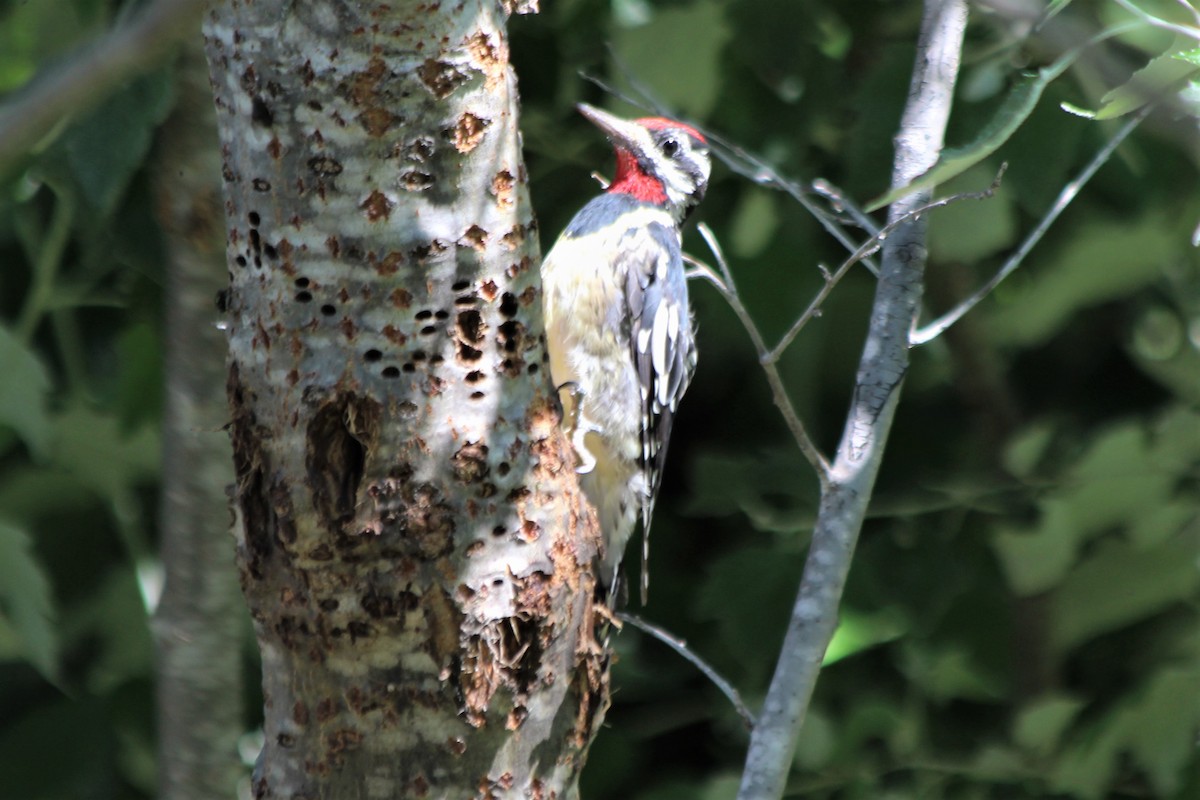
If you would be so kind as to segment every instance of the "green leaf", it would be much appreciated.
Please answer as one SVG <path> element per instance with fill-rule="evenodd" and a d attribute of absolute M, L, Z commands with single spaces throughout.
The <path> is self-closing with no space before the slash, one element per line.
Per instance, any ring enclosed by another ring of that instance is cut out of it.
<path fill-rule="evenodd" d="M 1022 748 L 1038 756 L 1048 756 L 1056 750 L 1065 731 L 1085 705 L 1084 700 L 1064 695 L 1050 695 L 1038 699 L 1021 710 L 1015 721 L 1013 731 L 1013 741 Z"/>
<path fill-rule="evenodd" d="M 89 513 L 95 509 L 96 497 L 81 481 L 57 468 L 29 465 L 12 467 L 0 474 L 0 507 L 9 520 L 32 529 L 48 512 L 68 514 Z"/>
<path fill-rule="evenodd" d="M 1195 754 L 1196 731 L 1200 723 L 1200 670 L 1193 668 L 1165 669 L 1156 675 L 1133 709 L 1130 721 L 1130 746 L 1134 757 L 1146 771 L 1159 797 L 1173 796 L 1178 790 L 1184 768 Z"/>
<path fill-rule="evenodd" d="M 935 703 L 943 703 L 956 699 L 985 700 L 996 700 L 1004 695 L 995 676 L 989 674 L 974 661 L 973 654 L 964 647 L 956 644 L 935 649 L 919 647 L 915 644 L 905 643 L 900 667 L 907 677 Z"/>
<path fill-rule="evenodd" d="M 841 17 L 832 10 L 837 6 L 815 6 L 811 12 L 815 18 L 811 27 L 806 33 L 813 39 L 816 46 L 821 53 L 831 60 L 842 61 L 853 43 L 853 31 Z"/>
<path fill-rule="evenodd" d="M 1183 473 L 1192 469 L 1196 461 L 1200 461 L 1200 436 L 1195 435 L 1200 429 L 1200 410 L 1183 406 L 1178 406 L 1162 416 L 1156 423 L 1153 432 L 1154 444 L 1149 458 L 1157 469 Z"/>
<path fill-rule="evenodd" d="M 1091 730 L 1080 740 L 1068 747 L 1053 765 L 1050 781 L 1051 789 L 1056 793 L 1063 793 L 1087 800 L 1097 800 L 1104 796 L 1118 762 L 1118 756 L 1123 744 L 1124 736 L 1125 714 L 1118 711 L 1104 718 L 1100 724 Z"/>
<path fill-rule="evenodd" d="M 1102 98 L 1101 107 L 1093 114 L 1096 120 L 1114 119 L 1136 110 L 1160 98 L 1197 72 L 1200 67 L 1186 58 L 1178 58 L 1179 52 L 1167 52 L 1150 61 L 1147 66 L 1133 74 L 1126 83 L 1110 91 Z M 1177 41 L 1175 48 L 1185 43 Z"/>
<path fill-rule="evenodd" d="M 738 257 L 749 259 L 760 255 L 770 243 L 779 222 L 774 193 L 758 187 L 750 186 L 744 190 L 732 219 L 730 241 L 730 251 Z"/>
<path fill-rule="evenodd" d="M 905 186 L 891 190 L 868 204 L 868 211 L 877 210 L 915 191 L 942 183 L 962 173 L 991 155 L 1013 135 L 1032 112 L 1046 87 L 1073 63 L 1080 52 L 1073 49 L 1050 65 L 1033 74 L 1022 77 L 1011 90 L 990 120 L 971 142 L 963 146 L 945 149 L 934 166 Z"/>
<path fill-rule="evenodd" d="M 838 625 L 824 656 L 823 665 L 828 665 L 883 643 L 897 639 L 906 633 L 910 625 L 896 609 L 885 609 L 873 614 L 863 614 L 847 608 L 842 608 L 839 612 Z"/>
<path fill-rule="evenodd" d="M 19 88 L 36 74 L 39 66 L 45 66 L 45 62 L 75 45 L 79 39 L 87 34 L 88 20 L 67 2 L 9 2 L 0 5 L 0 94 L 7 94 Z"/>
<path fill-rule="evenodd" d="M 1200 672 L 1194 667 L 1170 667 L 1154 675 L 1136 697 L 1127 700 L 1105 715 L 1066 749 L 1056 765 L 1051 783 L 1053 790 L 1085 798 L 1102 798 L 1123 752 L 1129 752 L 1149 778 L 1154 790 L 1150 796 L 1167 797 L 1175 795 L 1195 753 L 1195 732 L 1200 721 Z"/>
<path fill-rule="evenodd" d="M 117 406 L 122 430 L 128 432 L 147 422 L 155 423 L 161 418 L 163 398 L 163 356 L 161 334 L 149 323 L 139 323 L 126 328 L 121 334 L 116 343 L 119 368 Z"/>
<path fill-rule="evenodd" d="M 1115 426 L 1103 432 L 1072 469 L 1067 487 L 1058 495 L 1070 504 L 1072 517 L 1078 527 L 1087 532 L 1097 532 L 1125 522 L 1134 522 L 1168 500 L 1178 477 L 1169 471 L 1156 468 L 1151 458 L 1151 440 L 1141 424 L 1132 422 Z"/>
<path fill-rule="evenodd" d="M 1178 253 L 1178 225 L 1160 212 L 1127 222 L 1096 217 L 1074 233 L 1069 243 L 1056 252 L 1045 250 L 997 292 L 988 322 L 993 341 L 1002 345 L 1029 346 L 1043 342 L 1061 328 L 1077 310 L 1122 297 L 1158 279 Z"/>
<path fill-rule="evenodd" d="M 106 100 L 100 107 L 73 126 L 63 137 L 68 162 L 87 199 L 103 216 L 111 212 L 132 176 L 144 161 L 151 145 L 155 129 L 166 117 L 174 100 L 169 72 L 161 70 L 138 77 Z"/>
<path fill-rule="evenodd" d="M 1032 529 L 1000 525 L 991 541 L 1014 593 L 1024 596 L 1045 591 L 1059 584 L 1075 566 L 1077 554 L 1084 543 L 1109 530 L 1122 525 L 1129 526 L 1128 536 L 1133 550 L 1144 551 L 1178 535 L 1194 513 L 1172 501 L 1178 474 L 1192 463 L 1192 452 L 1169 456 L 1158 451 L 1163 448 L 1180 448 L 1174 437 L 1160 432 L 1151 437 L 1142 422 L 1130 421 L 1104 429 L 1084 454 L 1065 473 L 1060 484 L 1040 501 L 1041 518 Z M 1023 461 L 1035 461 L 1046 445 L 1040 433 L 1034 433 L 1032 446 L 1018 440 L 1017 450 L 1029 447 L 1031 453 L 1018 457 Z M 1187 418 L 1169 428 L 1186 442 L 1195 440 L 1195 426 L 1188 431 Z"/>
<path fill-rule="evenodd" d="M 1009 440 L 1002 458 L 1006 470 L 1018 478 L 1027 478 L 1031 476 L 1043 458 L 1054 436 L 1054 427 L 1047 423 L 1036 423 L 1019 432 Z"/>
<path fill-rule="evenodd" d="M 703 785 L 693 797 L 697 800 L 727 800 L 727 798 L 734 797 L 740 785 L 741 777 L 739 773 L 733 772 L 714 775 L 706 779 Z"/>
<path fill-rule="evenodd" d="M 54 463 L 71 472 L 102 497 L 111 500 L 123 500 L 127 492 L 139 482 L 157 475 L 160 468 L 160 440 L 157 432 L 149 427 L 143 427 L 131 434 L 122 433 L 116 418 L 96 412 L 80 403 L 67 410 L 55 419 L 56 444 L 53 455 Z"/>
<path fill-rule="evenodd" d="M 46 401 L 51 385 L 46 370 L 36 355 L 13 336 L 7 328 L 0 326 L 0 390 L 0 425 L 8 425 L 19 435 L 36 459 L 43 460 L 48 452 L 51 429 L 46 410 Z"/>
<path fill-rule="evenodd" d="M 942 262 L 976 263 L 1013 245 L 1017 234 L 1017 218 L 1012 192 L 1002 183 L 990 198 L 979 201 L 970 200 L 951 203 L 929 215 L 929 249 L 933 259 Z M 973 191 L 990 185 L 996 171 L 986 164 L 965 171 L 942 188 L 944 194 Z"/>
<path fill-rule="evenodd" d="M 795 764 L 802 770 L 814 770 L 824 767 L 832 757 L 836 741 L 834 726 L 828 716 L 818 709 L 810 708 L 806 714 L 798 738 L 794 755 Z"/>
<path fill-rule="evenodd" d="M 1127 530 L 1127 534 L 1133 547 L 1143 550 L 1159 546 L 1172 537 L 1177 535 L 1188 525 L 1192 524 L 1196 521 L 1198 513 L 1195 503 L 1190 501 L 1174 501 L 1155 506 L 1133 520 Z"/>
<path fill-rule="evenodd" d="M 1024 778 L 1028 771 L 1020 754 L 1012 748 L 993 743 L 983 745 L 970 761 L 970 773 L 977 778 L 999 783 L 1006 783 Z M 987 793 L 980 797 L 991 797 Z"/>
<path fill-rule="evenodd" d="M 1161 547 L 1146 551 L 1138 550 L 1126 542 L 1110 539 L 1102 542 L 1096 553 L 1073 570 L 1054 596 L 1051 629 L 1052 644 L 1063 652 L 1095 636 L 1115 630 L 1160 612 L 1178 603 L 1194 602 L 1195 594 L 1200 587 L 1200 572 L 1196 567 L 1200 531 L 1193 530 L 1177 536 Z"/>
<path fill-rule="evenodd" d="M 1200 48 L 1188 50 L 1174 53 L 1171 56 L 1176 59 L 1182 60 L 1195 66 L 1200 68 Z"/>
<path fill-rule="evenodd" d="M 58 670 L 58 640 L 53 621 L 55 616 L 52 588 L 32 550 L 31 539 L 25 531 L 0 519 L 0 610 L 18 635 L 25 657 L 48 681 L 55 682 Z"/>
<path fill-rule="evenodd" d="M 84 607 L 71 608 L 67 626 L 67 637 L 76 642 L 98 636 L 101 650 L 88 661 L 87 686 L 95 694 L 105 694 L 129 679 L 148 677 L 153 674 L 153 650 L 148 618 L 134 570 L 130 568 L 113 568 L 106 576 L 101 586 L 90 598 Z"/>
<path fill-rule="evenodd" d="M 1041 503 L 1041 519 L 1033 531 L 1002 525 L 998 525 L 991 541 L 1012 591 L 1019 596 L 1028 596 L 1045 591 L 1057 585 L 1074 564 L 1083 533 L 1075 523 L 1071 507 L 1067 502 L 1050 498 Z"/>

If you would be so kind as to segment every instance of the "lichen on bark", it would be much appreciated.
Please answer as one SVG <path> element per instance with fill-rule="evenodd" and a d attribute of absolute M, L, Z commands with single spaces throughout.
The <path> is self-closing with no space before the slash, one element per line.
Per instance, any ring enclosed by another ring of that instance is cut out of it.
<path fill-rule="evenodd" d="M 261 797 L 569 797 L 607 702 L 607 655 L 595 636 L 605 617 L 594 606 L 597 522 L 581 497 L 544 363 L 536 233 L 519 146 L 515 81 L 508 63 L 504 4 L 479 0 L 457 3 L 232 0 L 213 9 L 206 22 L 206 46 L 221 131 L 229 270 L 230 403 L 240 517 L 239 566 L 263 658 L 266 741 L 253 787 Z"/>

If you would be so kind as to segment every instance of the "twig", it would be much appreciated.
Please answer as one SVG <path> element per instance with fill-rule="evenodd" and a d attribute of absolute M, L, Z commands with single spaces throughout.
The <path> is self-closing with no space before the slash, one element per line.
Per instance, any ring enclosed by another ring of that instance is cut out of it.
<path fill-rule="evenodd" d="M 627 623 L 665 644 L 691 663 L 707 677 L 729 700 L 743 720 L 748 730 L 752 730 L 755 723 L 754 716 L 741 698 L 737 690 L 710 665 L 688 647 L 686 641 L 673 636 L 663 629 L 648 622 L 635 615 L 619 611 L 616 616 L 623 622 Z"/>
<path fill-rule="evenodd" d="M 1200 12 L 1187 0 L 1176 0 L 1176 3 L 1182 7 L 1186 11 L 1191 14 L 1192 18 L 1195 20 L 1197 25 L 1200 26 Z"/>
<path fill-rule="evenodd" d="M 76 215 L 76 202 L 70 192 L 62 191 L 51 182 L 55 203 L 49 228 L 39 243 L 40 250 L 35 253 L 29 253 L 29 259 L 34 265 L 32 283 L 18 317 L 15 328 L 16 336 L 26 344 L 31 340 L 44 314 L 50 306 L 55 287 L 55 280 L 62 266 L 62 260 L 68 244 Z"/>
<path fill-rule="evenodd" d="M 775 362 L 767 360 L 768 351 L 760 332 L 741 300 L 722 250 L 714 234 L 706 224 L 701 224 L 696 227 L 713 253 L 720 270 L 720 276 L 702 262 L 689 257 L 689 262 L 696 266 L 700 275 L 709 280 L 721 293 L 749 335 L 765 374 L 775 403 L 801 451 L 816 472 L 823 490 L 829 480 L 829 462 L 813 442 L 792 403 Z"/>
<path fill-rule="evenodd" d="M 826 212 L 809 199 L 808 193 L 822 194 L 814 191 L 807 191 L 797 182 L 785 178 L 766 162 L 757 156 L 715 134 L 704 130 L 705 135 L 720 147 L 715 151 L 719 158 L 736 173 L 748 178 L 760 185 L 777 188 L 790 196 L 812 215 L 831 236 L 852 253 L 858 249 L 853 240 L 844 230 L 840 220 Z M 847 202 L 843 207 L 847 208 L 857 223 L 869 233 L 873 233 L 876 227 L 865 214 Z M 879 267 L 869 259 L 860 260 L 875 276 L 879 274 Z"/>
<path fill-rule="evenodd" d="M 116 85 L 154 64 L 168 52 L 183 35 L 190 32 L 199 36 L 199 19 L 209 0 L 157 0 L 126 24 L 120 24 L 101 38 L 85 46 L 74 56 L 57 68 L 39 76 L 15 98 L 0 109 L 0 173 L 4 172 L 19 158 L 30 151 L 63 119 L 86 108 L 106 95 Z"/>
<path fill-rule="evenodd" d="M 1115 0 L 1118 4 L 1153 27 L 1157 27 L 1194 40 L 1200 40 L 1200 29 L 1176 24 L 1152 15 L 1127 0 Z"/>
<path fill-rule="evenodd" d="M 808 321 L 819 313 L 820 306 L 832 290 L 854 264 L 880 247 L 889 234 L 902 225 L 915 220 L 927 212 L 964 200 L 979 200 L 991 198 L 997 189 L 1007 168 L 1007 164 L 1002 164 L 989 187 L 981 191 L 955 194 L 925 204 L 904 214 L 890 222 L 865 242 L 831 274 L 827 276 L 824 284 L 807 308 L 782 337 L 776 347 L 764 356 L 765 361 L 776 362 Z"/>
<path fill-rule="evenodd" d="M 1132 116 L 1110 139 L 1074 180 L 1065 185 L 1048 212 L 996 274 L 973 294 L 953 309 L 926 325 L 916 329 L 909 336 L 910 345 L 915 346 L 926 344 L 942 334 L 986 297 L 1004 280 L 1022 264 L 1025 258 L 1040 241 L 1047 231 L 1093 176 L 1098 169 L 1106 163 L 1116 149 L 1153 109 L 1153 105 L 1147 105 Z"/>
<path fill-rule="evenodd" d="M 859 227 L 871 235 L 875 235 L 879 228 L 878 224 L 855 203 L 846 196 L 839 188 L 823 178 L 817 178 L 810 185 L 811 191 L 827 200 L 837 209 L 844 209 Z"/>
<path fill-rule="evenodd" d="M 856 541 L 863 522 L 908 363 L 907 335 L 920 307 L 924 262 L 924 225 L 920 219 L 908 219 L 884 242 L 880 277 L 852 402 L 841 441 L 822 496 L 801 584 L 772 681 L 752 735 L 737 800 L 777 800 L 783 793 L 798 738 L 824 655 L 836 626 L 837 612 Z M 938 161 L 959 67 L 967 13 L 966 0 L 926 0 L 909 95 L 897 135 L 892 187 L 904 186 Z M 930 200 L 927 191 L 917 191 L 900 199 L 889 208 L 889 220 L 898 220 Z"/>

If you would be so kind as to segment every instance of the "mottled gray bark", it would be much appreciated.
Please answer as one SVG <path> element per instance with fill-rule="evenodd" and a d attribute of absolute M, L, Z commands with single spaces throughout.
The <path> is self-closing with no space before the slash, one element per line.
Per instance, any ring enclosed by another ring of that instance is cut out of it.
<path fill-rule="evenodd" d="M 162 131 L 156 179 L 157 206 L 169 249 L 166 322 L 166 396 L 160 524 L 165 583 L 153 624 L 157 653 L 157 688 L 160 789 L 161 800 L 232 797 L 242 771 L 235 746 L 244 726 L 241 645 L 246 616 L 234 568 L 227 491 L 233 480 L 229 441 L 222 429 L 229 417 L 224 388 L 226 338 L 217 328 L 216 293 L 226 285 L 219 150 L 211 98 L 198 36 L 181 63 L 177 109 Z"/>
<path fill-rule="evenodd" d="M 266 741 L 253 785 L 257 797 L 573 798 L 586 749 L 607 705 L 607 661 L 595 635 L 604 618 L 593 603 L 598 530 L 580 494 L 544 362 L 536 232 L 518 140 L 517 99 L 504 30 L 507 8 L 486 0 L 455 3 L 232 0 L 211 12 L 205 32 L 222 142 L 231 281 L 229 394 L 242 530 L 237 556 L 262 655 Z"/>
<path fill-rule="evenodd" d="M 769 691 L 753 732 L 738 800 L 773 800 L 783 795 L 797 739 L 825 652 L 836 626 L 837 612 L 854 548 L 878 471 L 908 362 L 909 336 L 921 304 L 925 258 L 925 222 L 912 217 L 898 226 L 883 244 L 881 267 L 867 336 L 843 436 L 824 485 L 803 578 Z M 958 71 L 967 15 L 966 0 L 927 0 L 909 94 L 896 141 L 892 187 L 903 187 L 936 163 L 940 153 Z M 889 223 L 900 220 L 930 200 L 928 190 L 909 194 L 889 207 Z"/>

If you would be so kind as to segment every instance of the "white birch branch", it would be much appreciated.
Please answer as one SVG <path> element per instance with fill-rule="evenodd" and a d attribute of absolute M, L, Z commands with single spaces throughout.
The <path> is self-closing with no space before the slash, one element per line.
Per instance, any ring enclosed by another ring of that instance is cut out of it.
<path fill-rule="evenodd" d="M 849 415 L 821 502 L 803 578 L 776 670 L 752 736 L 738 800 L 772 800 L 783 795 L 797 739 L 825 652 L 835 628 L 837 611 L 855 544 L 864 517 L 908 362 L 908 334 L 920 306 L 925 258 L 925 222 L 918 217 L 899 227 L 885 242 L 877 291 Z M 966 0 L 927 0 L 907 104 L 897 138 L 892 186 L 903 186 L 935 164 L 940 153 L 958 70 L 967 15 Z M 889 219 L 895 221 L 929 200 L 929 192 L 916 192 L 890 206 Z"/>

